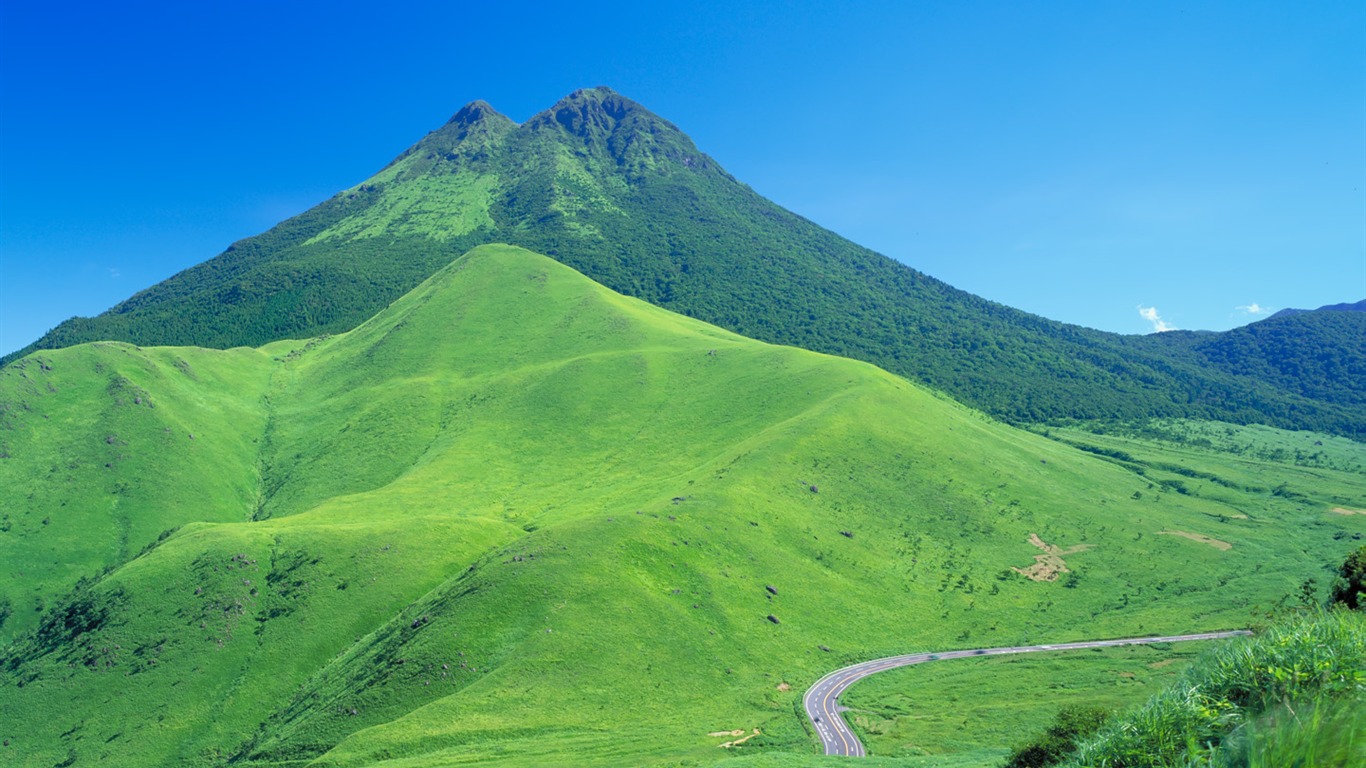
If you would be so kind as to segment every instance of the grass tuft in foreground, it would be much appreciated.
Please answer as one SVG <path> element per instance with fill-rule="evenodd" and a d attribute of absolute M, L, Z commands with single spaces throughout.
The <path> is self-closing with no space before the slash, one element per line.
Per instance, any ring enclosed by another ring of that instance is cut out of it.
<path fill-rule="evenodd" d="M 1281 621 L 1259 636 L 1229 643 L 1189 669 L 1175 685 L 1154 697 L 1140 709 L 1111 723 L 1091 741 L 1082 744 L 1069 766 L 1107 768 L 1150 766 L 1341 766 L 1366 764 L 1366 637 L 1366 614 L 1336 610 L 1298 615 Z"/>

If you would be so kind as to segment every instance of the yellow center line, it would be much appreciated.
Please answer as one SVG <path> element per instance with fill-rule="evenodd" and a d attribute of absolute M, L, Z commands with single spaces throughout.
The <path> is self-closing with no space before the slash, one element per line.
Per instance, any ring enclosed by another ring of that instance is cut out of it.
<path fill-rule="evenodd" d="M 844 731 L 849 731 L 852 737 L 852 729 L 838 711 L 838 697 L 842 691 L 866 675 L 918 662 L 923 659 L 905 659 L 888 660 L 881 664 L 856 670 L 833 682 L 819 703 L 824 715 L 843 745 L 845 753 L 859 755 L 862 745 L 857 739 L 851 744 Z M 838 719 L 837 723 L 831 720 Z"/>
<path fill-rule="evenodd" d="M 844 733 L 848 728 L 838 711 L 837 706 L 837 698 L 842 689 L 861 677 L 861 672 L 855 671 L 843 677 L 833 684 L 822 701 L 822 707 L 825 711 L 827 719 L 840 718 L 840 723 L 834 724 L 834 729 L 843 744 L 846 753 L 850 752 L 851 748 L 850 743 Z"/>

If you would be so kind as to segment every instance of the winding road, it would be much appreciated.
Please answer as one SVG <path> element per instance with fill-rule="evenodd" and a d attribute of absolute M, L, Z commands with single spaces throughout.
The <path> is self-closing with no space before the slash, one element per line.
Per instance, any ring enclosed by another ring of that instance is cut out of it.
<path fill-rule="evenodd" d="M 865 748 L 840 714 L 845 709 L 838 704 L 838 697 L 854 683 L 877 672 L 932 661 L 965 657 L 1082 649 L 1196 640 L 1211 640 L 1250 635 L 1249 631 L 1240 630 L 1172 636 L 1147 637 L 1026 646 L 1006 647 L 909 654 L 866 661 L 831 672 L 816 682 L 805 695 L 803 705 L 807 716 L 821 740 L 825 755 L 866 756 Z"/>

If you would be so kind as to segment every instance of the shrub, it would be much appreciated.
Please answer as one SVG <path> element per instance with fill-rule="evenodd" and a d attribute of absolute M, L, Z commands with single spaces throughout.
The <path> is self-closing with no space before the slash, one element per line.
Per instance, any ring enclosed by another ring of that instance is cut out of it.
<path fill-rule="evenodd" d="M 1329 601 L 1330 605 L 1340 605 L 1352 610 L 1366 610 L 1366 546 L 1362 546 L 1348 556 L 1340 568 L 1338 577 L 1333 585 Z"/>
<path fill-rule="evenodd" d="M 1058 764 L 1076 750 L 1078 739 L 1092 735 L 1101 728 L 1109 717 L 1109 712 L 1099 707 L 1072 706 L 1060 709 L 1053 722 L 1044 732 L 1025 744 L 1014 749 L 1003 768 L 1041 768 Z"/>

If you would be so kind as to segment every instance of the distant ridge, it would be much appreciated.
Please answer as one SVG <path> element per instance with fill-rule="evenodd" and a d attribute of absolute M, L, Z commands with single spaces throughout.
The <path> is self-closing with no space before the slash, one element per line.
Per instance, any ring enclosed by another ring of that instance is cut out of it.
<path fill-rule="evenodd" d="M 1291 308 L 1287 308 L 1280 310 L 1266 319 L 1272 319 L 1285 316 L 1310 312 L 1337 311 L 1345 311 L 1366 312 L 1366 299 L 1353 303 L 1342 303 L 1329 305 L 1325 305 L 1313 310 Z"/>
<path fill-rule="evenodd" d="M 1202 363 L 1214 369 L 1267 382 L 1307 398 L 1355 406 L 1357 433 L 1366 422 L 1366 310 L 1366 301 L 1301 312 L 1281 312 L 1272 317 L 1221 333 L 1200 335 L 1190 346 Z"/>
<path fill-rule="evenodd" d="M 1366 436 L 1366 420 L 1353 397 L 1215 364 L 1184 340 L 1121 336 L 1052 321 L 973 296 L 824 229 L 756 194 L 701 151 L 677 126 L 608 87 L 577 90 L 519 126 L 484 101 L 473 101 L 370 178 L 262 234 L 234 243 L 222 254 L 136 294 L 96 318 L 71 318 L 1 364 L 38 349 L 65 347 L 92 340 L 230 348 L 345 331 L 359 324 L 464 252 L 483 243 L 505 242 L 543 253 L 618 291 L 754 338 L 864 360 L 936 388 L 1006 421 L 1031 423 L 1072 419 L 1208 418 Z M 1333 349 L 1316 349 L 1313 354 L 1334 358 Z"/>

